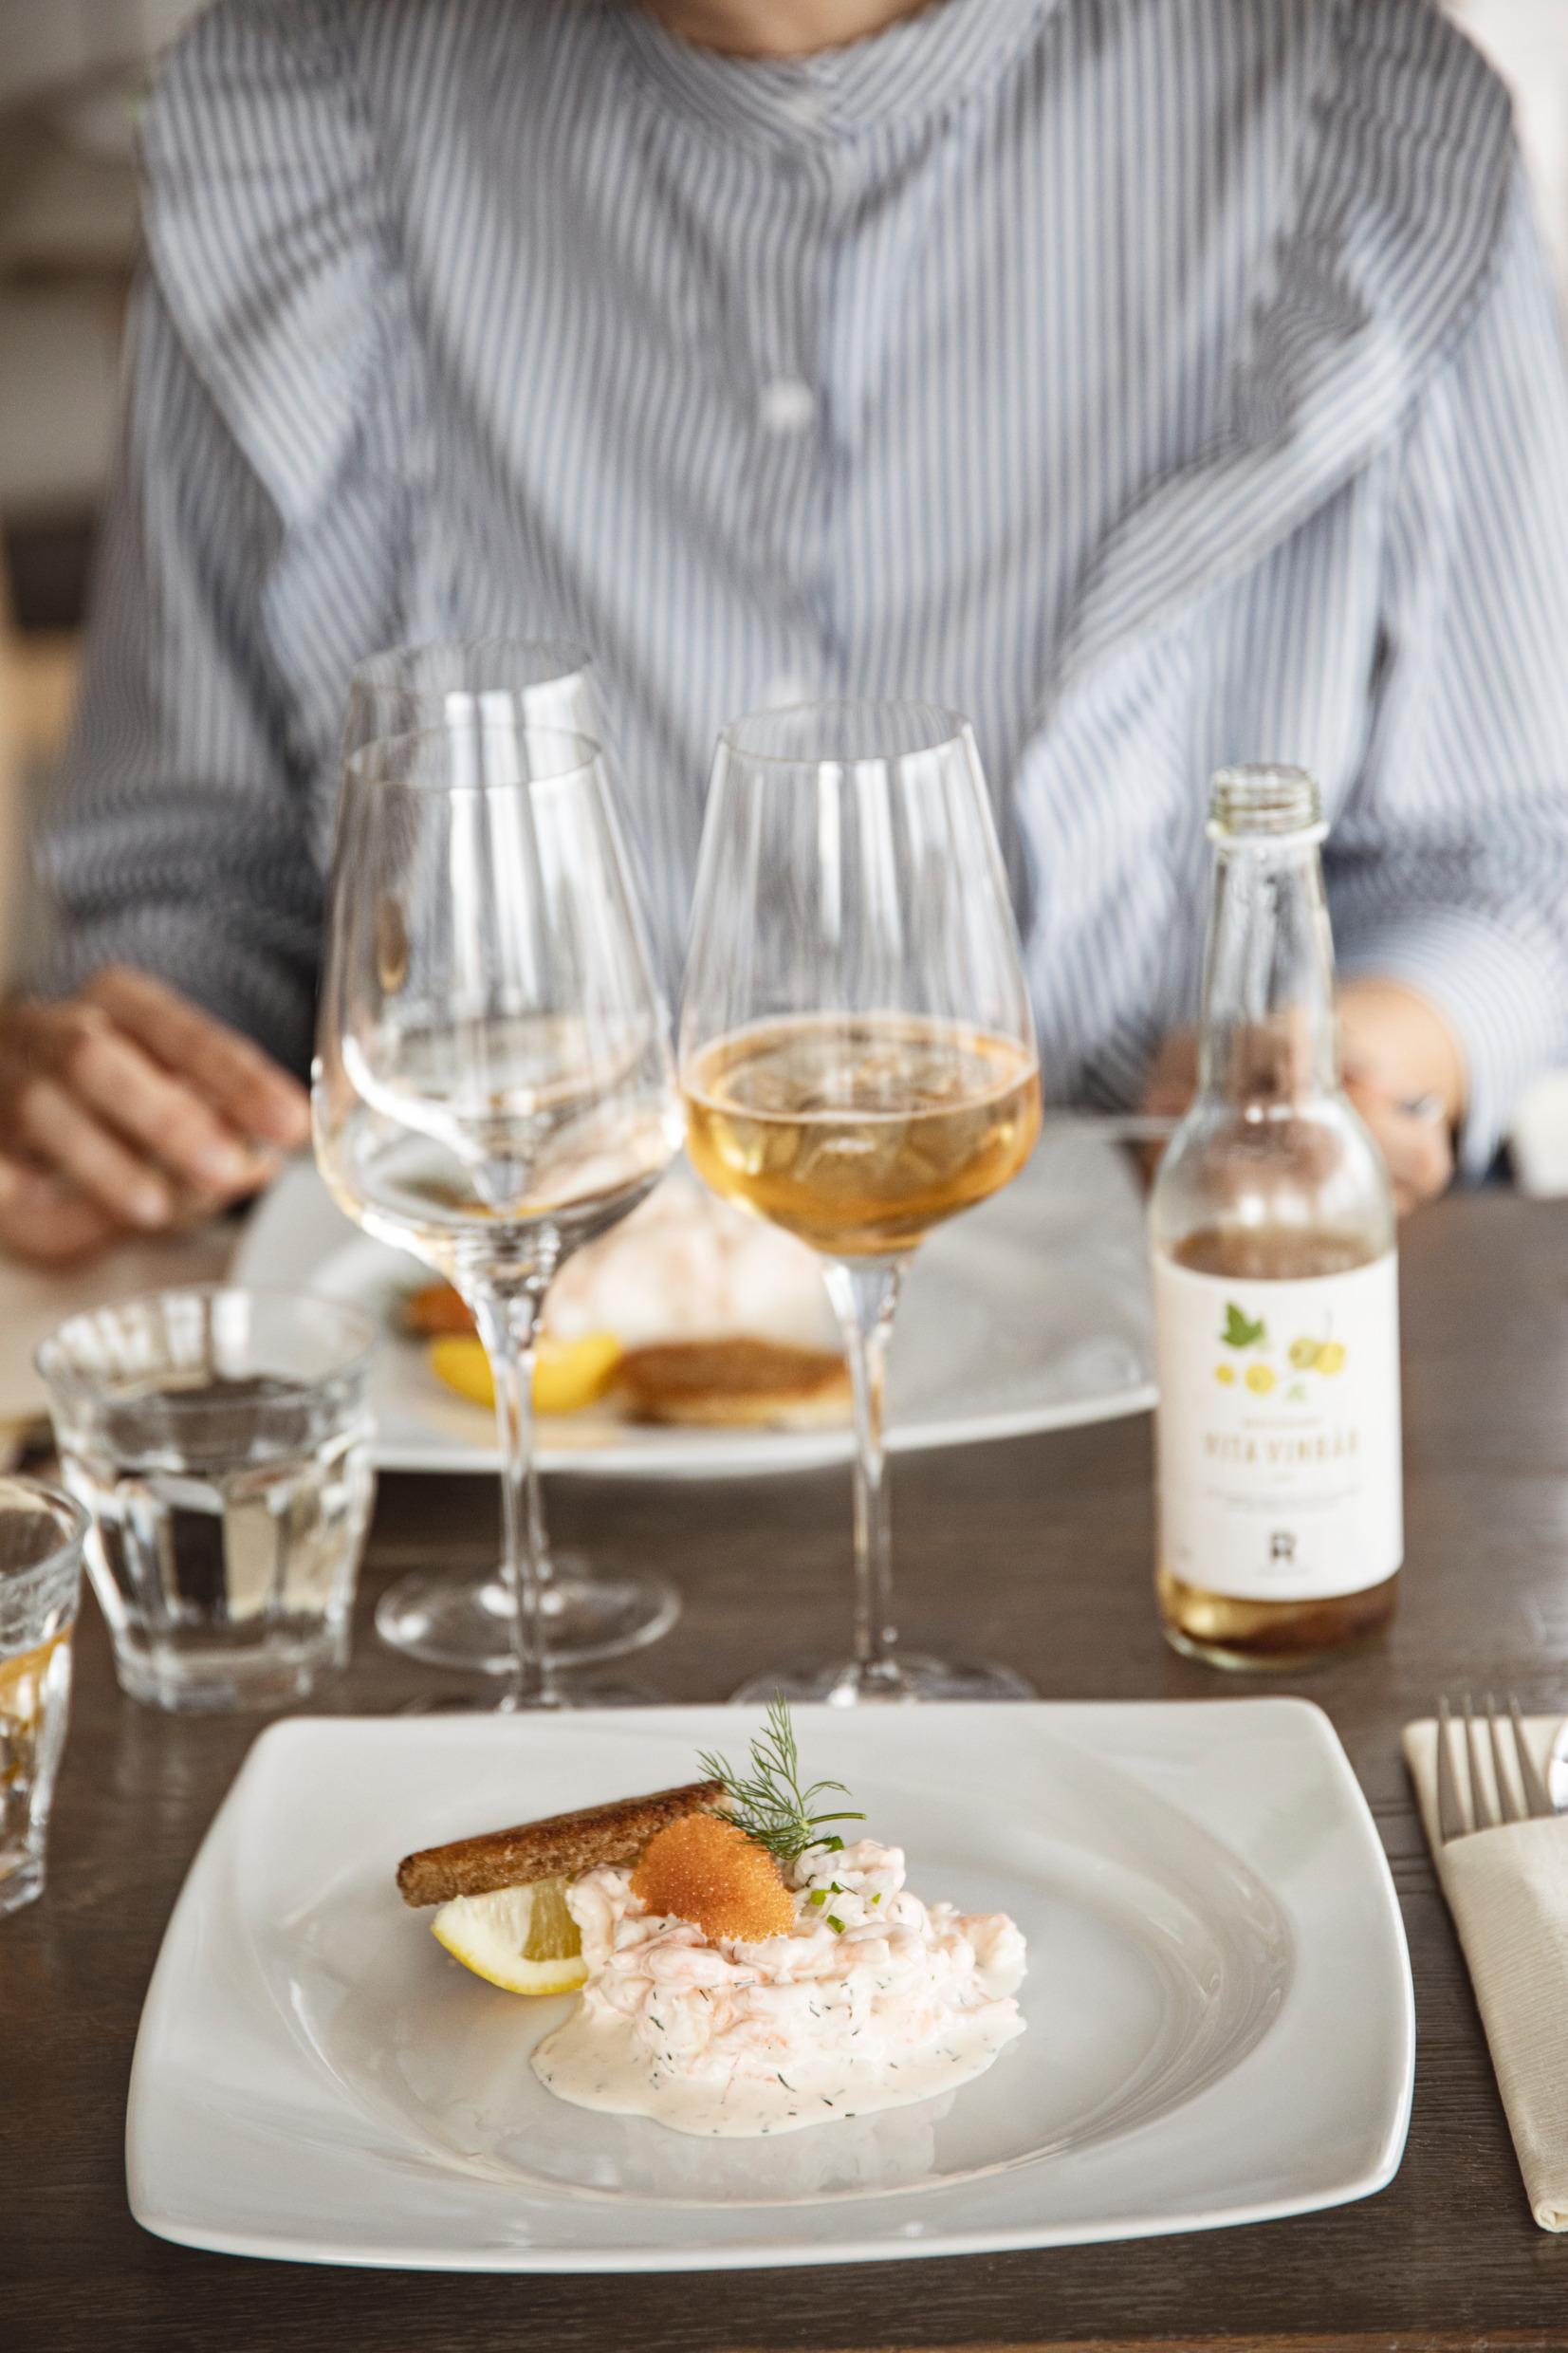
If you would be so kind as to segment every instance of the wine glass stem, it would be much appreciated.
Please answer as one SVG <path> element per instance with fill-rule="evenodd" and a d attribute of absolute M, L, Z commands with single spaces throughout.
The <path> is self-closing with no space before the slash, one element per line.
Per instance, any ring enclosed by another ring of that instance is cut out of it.
<path fill-rule="evenodd" d="M 892 1590 L 891 1513 L 884 1439 L 884 1399 L 887 1357 L 905 1261 L 881 1259 L 831 1263 L 827 1269 L 827 1286 L 842 1327 L 853 1393 L 856 1443 L 854 1489 L 856 1677 L 862 1692 L 895 1688 L 898 1681 Z"/>
<path fill-rule="evenodd" d="M 502 1461 L 503 1512 L 503 1575 L 512 1605 L 507 1619 L 514 1655 L 509 1697 L 513 1706 L 552 1706 L 558 1701 L 554 1668 L 547 1642 L 543 1603 L 545 1551 L 539 1484 L 533 1461 L 533 1379 L 535 1341 L 544 1285 L 528 1283 L 513 1290 L 475 1285 L 467 1296 L 492 1372 Z"/>

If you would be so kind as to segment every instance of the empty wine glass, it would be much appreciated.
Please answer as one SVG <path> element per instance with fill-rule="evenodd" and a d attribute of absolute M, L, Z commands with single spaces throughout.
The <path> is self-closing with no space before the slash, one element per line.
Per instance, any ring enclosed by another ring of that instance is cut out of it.
<path fill-rule="evenodd" d="M 330 886 L 312 1106 L 318 1160 L 340 1206 L 375 1237 L 409 1250 L 452 1281 L 470 1306 L 493 1372 L 504 1468 L 505 1573 L 511 1601 L 512 1672 L 502 1708 L 564 1705 L 544 1606 L 543 1543 L 532 1468 L 532 1367 L 539 1306 L 564 1257 L 632 1210 L 663 1176 L 681 1140 L 662 1003 L 654 982 L 597 745 L 578 735 L 480 717 L 373 743 L 346 761 Z"/>
<path fill-rule="evenodd" d="M 590 658 L 571 642 L 488 638 L 441 639 L 389 648 L 360 663 L 351 679 L 342 732 L 343 759 L 379 740 L 446 726 L 463 730 L 515 723 L 573 732 L 604 746 L 604 732 Z M 605 1661 L 654 1641 L 669 1630 L 679 1614 L 679 1597 L 667 1580 L 617 1564 L 596 1566 L 581 1551 L 556 1552 L 542 1539 L 542 1603 L 555 1660 L 562 1665 Z M 470 1672 L 507 1673 L 511 1660 L 511 1604 L 504 1577 L 492 1570 L 467 1576 L 415 1570 L 398 1580 L 382 1594 L 376 1612 L 377 1630 L 391 1646 L 427 1664 Z"/>
<path fill-rule="evenodd" d="M 603 747 L 603 732 L 590 658 L 582 648 L 564 640 L 484 638 L 437 639 L 392 647 L 364 658 L 353 672 L 346 700 L 341 751 L 344 760 L 375 741 L 446 725 L 507 724 L 514 721 L 587 736 Z"/>
<path fill-rule="evenodd" d="M 737 1695 L 855 1700 L 1019 1695 L 1028 1689 L 1011 1671 L 898 1655 L 894 1626 L 883 1407 L 886 1359 L 903 1269 L 930 1229 L 1008 1184 L 1028 1159 L 1042 1121 L 1037 1049 L 1014 921 L 978 754 L 967 721 L 920 702 L 848 702 L 756 713 L 723 731 L 714 761 L 701 852 L 678 1050 L 691 1158 L 711 1187 L 817 1249 L 844 1333 L 856 1407 L 854 1658 L 795 1674 L 766 1674 Z"/>

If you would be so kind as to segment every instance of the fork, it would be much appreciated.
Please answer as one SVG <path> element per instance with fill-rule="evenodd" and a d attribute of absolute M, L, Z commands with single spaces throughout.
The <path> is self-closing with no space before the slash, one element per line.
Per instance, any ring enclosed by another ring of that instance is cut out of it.
<path fill-rule="evenodd" d="M 1500 1713 L 1491 1693 L 1485 1695 L 1485 1710 L 1496 1798 L 1489 1796 L 1482 1768 L 1482 1736 L 1469 1694 L 1464 1699 L 1464 1753 L 1467 1792 L 1463 1796 L 1455 1769 L 1449 1703 L 1445 1695 L 1439 1702 L 1436 1784 L 1439 1839 L 1444 1845 L 1460 1837 L 1534 1817 L 1548 1817 L 1557 1812 L 1532 1755 L 1517 1698 L 1507 1696 L 1505 1719 Z M 1522 1802 L 1517 1796 L 1504 1762 L 1503 1723 L 1511 1732 L 1515 1769 Z"/>

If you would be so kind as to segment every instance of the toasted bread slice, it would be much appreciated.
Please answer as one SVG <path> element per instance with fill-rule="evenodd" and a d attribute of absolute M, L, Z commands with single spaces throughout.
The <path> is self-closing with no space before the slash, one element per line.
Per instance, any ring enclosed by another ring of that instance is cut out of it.
<path fill-rule="evenodd" d="M 431 1282 L 406 1294 L 400 1304 L 400 1326 L 413 1337 L 435 1338 L 473 1333 L 475 1326 L 471 1311 L 454 1288 L 444 1282 Z"/>
<path fill-rule="evenodd" d="M 620 1800 L 466 1839 L 406 1856 L 397 1866 L 397 1881 L 405 1902 L 414 1907 L 441 1904 L 454 1898 L 483 1895 L 548 1878 L 574 1877 L 600 1865 L 635 1863 L 656 1832 L 690 1815 L 723 1811 L 723 1784 L 707 1781 L 636 1798 Z"/>
<path fill-rule="evenodd" d="M 616 1391 L 634 1418 L 651 1422 L 715 1426 L 747 1425 L 804 1428 L 841 1423 L 847 1418 L 850 1403 L 849 1373 L 841 1358 L 831 1352 L 747 1336 L 651 1345 L 628 1350 L 618 1371 Z"/>

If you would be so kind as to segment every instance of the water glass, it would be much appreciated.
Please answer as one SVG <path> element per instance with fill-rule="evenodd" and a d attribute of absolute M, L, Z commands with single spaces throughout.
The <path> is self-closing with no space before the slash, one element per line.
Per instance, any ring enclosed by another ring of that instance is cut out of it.
<path fill-rule="evenodd" d="M 307 1696 L 322 1675 L 346 1665 L 357 1571 L 375 1494 L 367 1380 L 376 1336 L 368 1318 L 326 1299 L 206 1286 L 161 1292 L 73 1318 L 40 1350 L 66 1485 L 92 1515 L 87 1569 L 110 1629 L 120 1687 L 136 1700 L 179 1712 L 276 1707 Z"/>
<path fill-rule="evenodd" d="M 48 1814 L 67 1726 L 74 1627 L 86 1517 L 68 1497 L 27 1479 L 0 1476 L 0 1918 L 32 1901 L 43 1891 Z"/>

